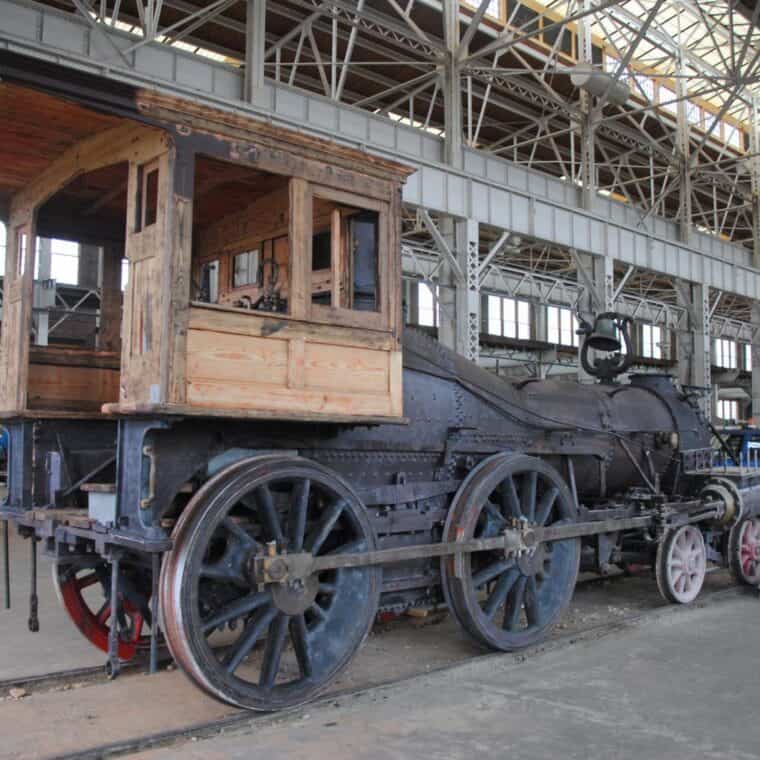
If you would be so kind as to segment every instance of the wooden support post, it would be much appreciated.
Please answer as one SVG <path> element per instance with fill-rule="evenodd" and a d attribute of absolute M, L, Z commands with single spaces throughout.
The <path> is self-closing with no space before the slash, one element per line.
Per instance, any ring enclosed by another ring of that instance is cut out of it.
<path fill-rule="evenodd" d="M 34 258 L 36 242 L 33 208 L 26 206 L 13 205 L 10 219 L 4 287 L 2 333 L 1 337 L 3 380 L 0 390 L 2 412 L 23 411 L 26 406 L 29 353 L 32 313 Z"/>
<path fill-rule="evenodd" d="M 291 257 L 290 312 L 292 316 L 301 319 L 307 318 L 308 312 L 307 294 L 311 292 L 311 250 L 312 222 L 311 197 L 308 182 L 300 178 L 292 178 L 289 184 L 289 232 Z"/>
<path fill-rule="evenodd" d="M 341 304 L 341 285 L 344 271 L 342 259 L 341 218 L 340 210 L 336 208 L 331 211 L 331 287 L 332 291 L 331 298 L 331 303 L 333 308 L 339 308 L 345 304 Z"/>

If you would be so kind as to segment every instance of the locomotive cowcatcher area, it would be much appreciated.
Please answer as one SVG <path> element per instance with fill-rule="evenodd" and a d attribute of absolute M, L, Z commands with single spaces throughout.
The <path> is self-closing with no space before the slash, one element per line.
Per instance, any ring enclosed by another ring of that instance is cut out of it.
<path fill-rule="evenodd" d="M 276 757 L 405 757 L 494 755 L 513 745 L 523 757 L 553 757 L 572 742 L 582 757 L 753 756 L 756 746 L 733 733 L 759 702 L 757 679 L 743 678 L 760 585 L 760 475 L 723 442 L 717 460 L 711 426 L 691 394 L 666 375 L 627 373 L 628 320 L 615 313 L 596 315 L 581 337 L 588 384 L 538 378 L 513 385 L 403 323 L 401 260 L 402 190 L 412 170 L 398 162 L 256 118 L 129 86 L 112 100 L 94 77 L 85 86 L 0 80 L 0 206 L 8 231 L 0 332 L 0 425 L 4 430 L 3 601 L 12 609 L 0 613 L 0 753 L 15 758 L 142 753 L 146 756 L 249 756 L 253 745 Z M 52 276 L 50 240 L 77 246 L 78 284 L 66 295 Z"/>

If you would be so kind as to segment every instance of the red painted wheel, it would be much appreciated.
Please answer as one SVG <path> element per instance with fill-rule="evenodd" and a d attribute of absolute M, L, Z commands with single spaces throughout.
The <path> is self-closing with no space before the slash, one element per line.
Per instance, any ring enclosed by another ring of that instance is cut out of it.
<path fill-rule="evenodd" d="M 755 586 L 760 585 L 760 517 L 749 517 L 734 525 L 729 535 L 729 561 L 734 576 L 742 583 Z"/>
<path fill-rule="evenodd" d="M 111 565 L 103 560 L 72 561 L 61 559 L 53 568 L 53 579 L 60 601 L 77 628 L 95 647 L 107 653 L 110 630 L 113 624 L 110 594 Z M 150 641 L 150 620 L 149 601 L 151 584 L 150 572 L 138 567 L 125 565 L 121 572 L 120 585 L 121 589 L 118 620 L 119 632 L 118 656 L 123 661 L 132 660 L 139 652 L 148 652 Z"/>

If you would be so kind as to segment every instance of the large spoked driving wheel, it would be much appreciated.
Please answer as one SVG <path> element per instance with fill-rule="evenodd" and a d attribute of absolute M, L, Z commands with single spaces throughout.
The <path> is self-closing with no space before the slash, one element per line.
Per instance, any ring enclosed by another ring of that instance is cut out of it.
<path fill-rule="evenodd" d="M 110 596 L 111 590 L 111 564 L 98 557 L 60 558 L 53 567 L 53 582 L 62 605 L 80 632 L 95 646 L 104 652 L 108 652 L 109 634 L 114 621 Z M 118 626 L 118 655 L 121 661 L 129 661 L 139 654 L 149 652 L 151 616 L 150 609 L 151 570 L 125 560 L 121 564 L 119 583 L 119 611 L 116 622 Z"/>
<path fill-rule="evenodd" d="M 165 557 L 161 580 L 161 599 L 167 640 L 173 656 L 189 676 L 212 696 L 240 707 L 258 710 L 279 709 L 304 702 L 326 686 L 355 653 L 371 626 L 378 604 L 382 573 L 378 567 L 345 568 L 314 573 L 308 577 L 280 583 L 258 581 L 254 568 L 261 557 L 284 553 L 319 556 L 375 549 L 374 535 L 363 505 L 347 484 L 324 467 L 299 457 L 259 457 L 236 464 L 214 477 L 190 500 L 174 531 L 174 547 Z"/>
<path fill-rule="evenodd" d="M 754 586 L 760 585 L 760 517 L 753 516 L 744 519 L 733 526 L 729 534 L 728 549 L 730 566 L 734 577 L 742 583 Z"/>
<path fill-rule="evenodd" d="M 518 558 L 508 557 L 501 551 L 476 552 L 442 559 L 444 591 L 453 613 L 460 623 L 475 639 L 492 648 L 507 651 L 528 646 L 542 639 L 550 626 L 558 620 L 571 598 L 577 577 L 580 557 L 580 539 L 574 538 L 538 544 Z M 532 526 L 546 526 L 574 520 L 575 512 L 572 497 L 561 476 L 552 466 L 534 457 L 510 454 L 491 457 L 476 468 L 468 477 L 455 497 L 444 531 L 444 542 L 497 537 L 506 529 L 525 524 Z"/>

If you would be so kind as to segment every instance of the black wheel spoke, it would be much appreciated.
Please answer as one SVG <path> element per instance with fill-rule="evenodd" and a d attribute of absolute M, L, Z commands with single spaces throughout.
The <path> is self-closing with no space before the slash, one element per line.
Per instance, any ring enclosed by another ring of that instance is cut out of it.
<path fill-rule="evenodd" d="M 303 547 L 307 515 L 307 511 L 310 492 L 310 482 L 307 478 L 295 484 L 291 497 L 291 504 L 288 522 L 291 551 L 300 552 Z"/>
<path fill-rule="evenodd" d="M 305 678 L 311 677 L 312 671 L 311 657 L 309 649 L 308 634 L 305 618 L 303 614 L 291 618 L 289 628 L 294 650 L 301 674 Z"/>
<path fill-rule="evenodd" d="M 363 538 L 349 543 L 346 543 L 327 552 L 325 556 L 329 556 L 363 551 L 367 549 L 367 543 Z"/>
<path fill-rule="evenodd" d="M 523 516 L 530 522 L 535 521 L 536 505 L 536 500 L 537 482 L 538 474 L 535 470 L 531 470 L 523 475 L 523 486 L 521 495 L 522 499 L 521 507 Z"/>
<path fill-rule="evenodd" d="M 342 513 L 346 505 L 344 500 L 340 499 L 327 509 L 321 521 L 307 539 L 305 543 L 305 548 L 313 554 L 317 555 Z"/>
<path fill-rule="evenodd" d="M 526 590 L 524 595 L 525 607 L 528 625 L 533 626 L 539 625 L 540 619 L 540 612 L 537 594 L 537 585 L 535 576 L 532 576 L 527 579 Z"/>
<path fill-rule="evenodd" d="M 478 589 L 486 583 L 494 579 L 514 566 L 514 560 L 508 560 L 504 559 L 493 563 L 480 570 L 472 578 L 472 582 L 475 589 Z"/>
<path fill-rule="evenodd" d="M 519 573 L 515 567 L 502 575 L 497 583 L 484 608 L 484 612 L 489 619 L 492 619 L 498 609 L 505 601 L 510 591 L 519 577 Z"/>
<path fill-rule="evenodd" d="M 518 518 L 522 515 L 520 503 L 514 480 L 511 476 L 503 480 L 501 489 L 502 511 L 505 516 L 511 516 Z"/>
<path fill-rule="evenodd" d="M 245 658 L 251 651 L 266 629 L 278 614 L 276 609 L 270 606 L 259 610 L 247 625 L 236 644 L 227 654 L 223 662 L 228 673 L 234 673 Z"/>
<path fill-rule="evenodd" d="M 487 511 L 490 516 L 499 523 L 500 529 L 506 525 L 506 520 L 497 507 L 488 500 L 484 506 L 484 510 Z"/>
<path fill-rule="evenodd" d="M 105 624 L 110 617 L 111 610 L 111 606 L 110 599 L 107 599 L 99 609 L 95 616 L 98 621 Z"/>
<path fill-rule="evenodd" d="M 505 629 L 513 631 L 518 627 L 523 601 L 527 578 L 525 576 L 521 576 L 516 583 L 505 610 L 504 627 Z"/>
<path fill-rule="evenodd" d="M 271 537 L 275 541 L 280 545 L 285 542 L 279 516 L 276 509 L 271 491 L 268 486 L 264 485 L 256 489 L 255 494 L 255 500 Z"/>
<path fill-rule="evenodd" d="M 559 489 L 552 485 L 544 494 L 538 504 L 536 510 L 536 518 L 535 518 L 537 525 L 544 525 L 548 518 L 559 493 Z"/>
<path fill-rule="evenodd" d="M 251 593 L 227 605 L 207 619 L 203 621 L 203 629 L 204 633 L 208 633 L 214 629 L 230 621 L 243 616 L 264 605 L 270 602 L 272 597 L 269 591 Z"/>
<path fill-rule="evenodd" d="M 288 616 L 284 614 L 277 614 L 270 626 L 263 657 L 263 662 L 259 685 L 264 688 L 271 689 L 274 685 L 280 666 L 281 658 L 288 630 Z"/>
<path fill-rule="evenodd" d="M 255 539 L 247 533 L 243 527 L 233 518 L 228 516 L 224 519 L 222 523 L 229 533 L 233 536 L 245 546 L 254 549 L 258 545 Z"/>
<path fill-rule="evenodd" d="M 203 563 L 200 570 L 200 575 L 215 581 L 226 583 L 240 583 L 241 579 L 238 573 L 226 564 L 220 562 L 218 563 Z"/>

